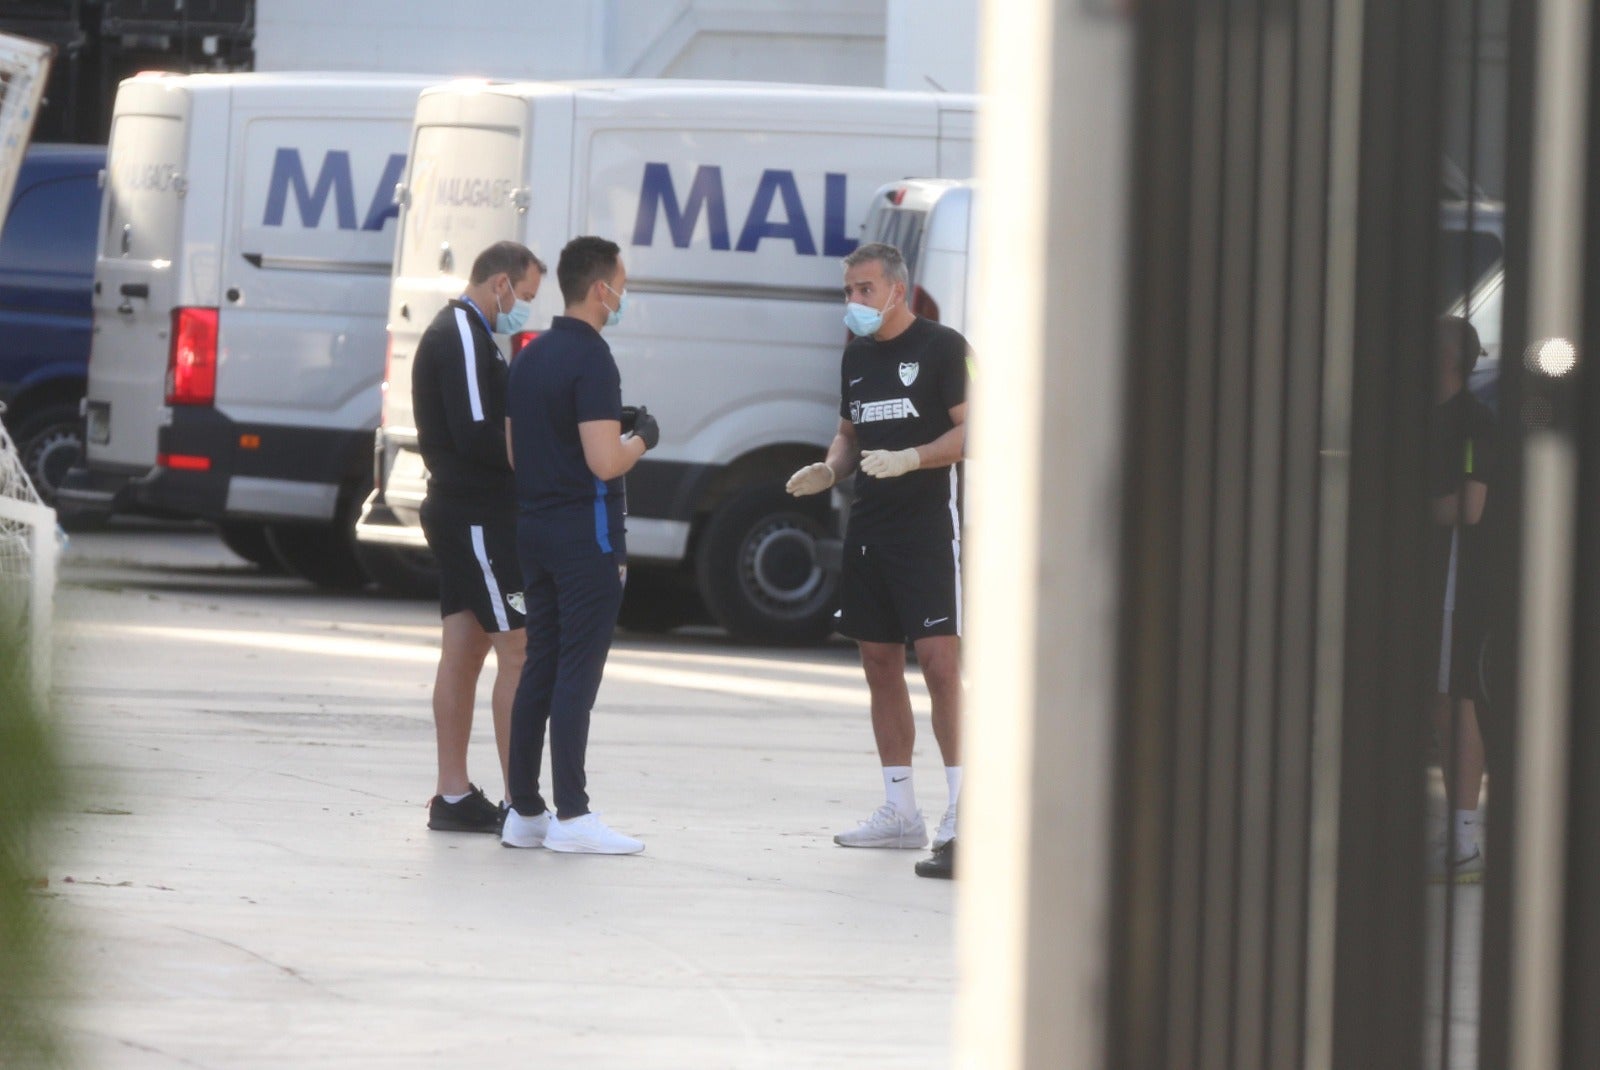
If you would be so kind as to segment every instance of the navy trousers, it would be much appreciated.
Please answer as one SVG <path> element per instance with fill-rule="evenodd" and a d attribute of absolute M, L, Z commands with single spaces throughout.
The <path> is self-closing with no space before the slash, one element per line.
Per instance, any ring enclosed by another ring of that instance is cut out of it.
<path fill-rule="evenodd" d="M 596 545 L 553 547 L 525 520 L 519 524 L 519 555 L 523 569 L 527 643 L 526 659 L 513 704 L 509 771 L 511 804 L 522 816 L 536 816 L 548 809 L 538 786 L 547 725 L 549 732 L 554 803 L 558 817 L 566 820 L 589 813 L 585 766 L 591 711 L 600 686 L 622 598 L 621 556 Z"/>

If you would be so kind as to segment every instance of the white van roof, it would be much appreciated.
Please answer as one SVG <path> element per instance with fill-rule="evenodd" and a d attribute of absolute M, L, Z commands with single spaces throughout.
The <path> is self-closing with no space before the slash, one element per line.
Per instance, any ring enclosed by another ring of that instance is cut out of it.
<path fill-rule="evenodd" d="M 674 79 L 602 79 L 546 81 L 501 81 L 477 78 L 459 78 L 432 86 L 427 93 L 459 93 L 473 90 L 526 99 L 551 96 L 582 95 L 627 100 L 669 100 L 682 103 L 724 101 L 733 93 L 750 100 L 794 101 L 799 98 L 818 100 L 860 100 L 864 95 L 887 101 L 934 102 L 959 109 L 973 109 L 978 98 L 972 94 L 895 90 L 855 86 L 827 86 L 762 82 Z"/>
<path fill-rule="evenodd" d="M 124 80 L 122 84 L 168 84 L 194 90 L 223 89 L 259 90 L 324 88 L 335 85 L 415 87 L 418 91 L 450 80 L 453 76 L 446 74 L 414 74 L 379 72 L 239 72 L 184 74 L 176 72 L 147 71 L 138 73 Z"/>

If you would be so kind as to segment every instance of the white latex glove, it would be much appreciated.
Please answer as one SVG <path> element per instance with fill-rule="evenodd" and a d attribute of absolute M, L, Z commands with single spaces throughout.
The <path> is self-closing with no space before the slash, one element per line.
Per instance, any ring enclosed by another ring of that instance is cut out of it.
<path fill-rule="evenodd" d="M 817 462 L 799 469 L 791 476 L 786 485 L 787 492 L 796 497 L 816 494 L 827 490 L 833 486 L 836 481 L 836 476 L 832 469 L 824 462 Z"/>
<path fill-rule="evenodd" d="M 869 476 L 880 479 L 899 477 L 920 467 L 920 457 L 916 448 L 908 448 L 899 451 L 879 450 L 872 450 L 864 452 L 861 457 L 859 466 L 861 471 Z"/>

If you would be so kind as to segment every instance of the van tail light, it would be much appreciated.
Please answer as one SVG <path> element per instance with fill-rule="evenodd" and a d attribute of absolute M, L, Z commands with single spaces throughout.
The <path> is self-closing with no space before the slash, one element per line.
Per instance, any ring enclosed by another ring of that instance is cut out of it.
<path fill-rule="evenodd" d="M 187 307 L 173 310 L 170 348 L 166 384 L 166 405 L 214 405 L 216 389 L 218 326 L 218 309 Z"/>
<path fill-rule="evenodd" d="M 523 331 L 514 335 L 512 341 L 512 353 L 513 357 L 539 336 L 540 331 Z"/>
<path fill-rule="evenodd" d="M 914 287 L 911 304 L 911 311 L 916 315 L 936 322 L 940 321 L 940 311 L 936 301 L 919 285 Z"/>
<path fill-rule="evenodd" d="M 887 194 L 887 198 L 890 203 L 896 206 L 901 206 L 907 193 L 907 187 L 899 187 L 892 190 Z"/>

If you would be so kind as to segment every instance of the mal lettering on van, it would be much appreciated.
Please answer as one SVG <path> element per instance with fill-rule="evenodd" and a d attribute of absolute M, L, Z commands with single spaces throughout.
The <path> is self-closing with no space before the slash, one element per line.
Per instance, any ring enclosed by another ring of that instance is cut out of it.
<path fill-rule="evenodd" d="M 689 248 L 702 214 L 705 218 L 710 249 L 720 251 L 755 252 L 764 239 L 791 241 L 796 255 L 817 256 L 818 246 L 795 173 L 789 170 L 769 169 L 763 170 L 736 241 L 732 240 L 721 166 L 699 165 L 681 201 L 668 163 L 645 163 L 631 244 L 648 247 L 653 244 L 658 218 L 663 218 L 674 247 Z M 821 249 L 824 256 L 846 256 L 859 243 L 846 232 L 847 175 L 829 172 L 824 176 Z M 779 218 L 773 218 L 775 203 L 783 203 Z"/>
<path fill-rule="evenodd" d="M 364 218 L 358 220 L 351 157 L 346 150 L 329 150 L 324 156 L 314 185 L 309 182 L 300 151 L 294 148 L 277 148 L 268 189 L 263 226 L 283 227 L 290 193 L 293 193 L 302 227 L 313 230 L 319 226 L 329 200 L 333 201 L 338 230 L 382 231 L 389 219 L 397 217 L 398 207 L 393 201 L 393 191 L 403 172 L 406 158 L 404 154 L 391 154 L 369 202 Z"/>
<path fill-rule="evenodd" d="M 440 178 L 433 184 L 432 201 L 434 205 L 452 208 L 504 208 L 510 201 L 514 191 L 511 180 L 480 177 L 453 176 Z"/>

